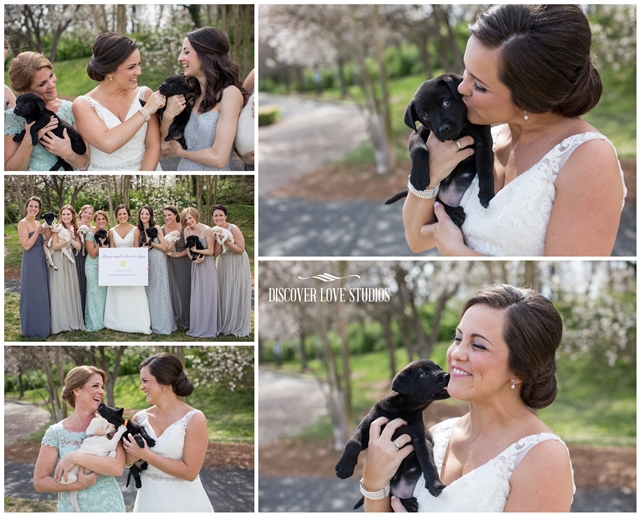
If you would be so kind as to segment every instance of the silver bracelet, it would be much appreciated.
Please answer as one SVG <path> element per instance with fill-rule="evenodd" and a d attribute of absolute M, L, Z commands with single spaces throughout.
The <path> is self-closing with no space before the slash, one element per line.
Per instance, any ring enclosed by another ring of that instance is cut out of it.
<path fill-rule="evenodd" d="M 440 183 L 438 183 L 435 187 L 431 189 L 421 190 L 417 190 L 411 183 L 410 178 L 407 184 L 408 188 L 410 192 L 414 195 L 419 198 L 426 199 L 432 199 L 436 197 L 439 191 Z"/>
<path fill-rule="evenodd" d="M 145 119 L 146 123 L 147 122 L 149 121 L 151 116 L 147 109 L 143 107 L 141 107 L 140 110 L 141 113 Z"/>
<path fill-rule="evenodd" d="M 387 497 L 390 493 L 390 482 L 381 490 L 373 492 L 368 491 L 364 489 L 363 482 L 362 478 L 359 483 L 360 487 L 360 491 L 363 496 L 368 499 L 376 501 L 378 500 L 382 500 Z"/>

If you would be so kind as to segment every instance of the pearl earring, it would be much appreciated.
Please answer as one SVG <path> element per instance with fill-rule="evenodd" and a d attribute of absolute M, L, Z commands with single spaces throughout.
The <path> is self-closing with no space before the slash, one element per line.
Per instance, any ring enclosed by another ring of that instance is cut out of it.
<path fill-rule="evenodd" d="M 515 380 L 512 380 L 512 382 L 511 389 L 514 390 L 515 388 Z"/>
<path fill-rule="evenodd" d="M 526 111 L 524 113 L 524 118 L 523 116 L 524 121 L 528 121 L 529 117 Z"/>
<path fill-rule="evenodd" d="M 112 76 L 109 76 L 110 81 L 112 81 Z M 525 119 L 526 121 L 526 118 Z"/>

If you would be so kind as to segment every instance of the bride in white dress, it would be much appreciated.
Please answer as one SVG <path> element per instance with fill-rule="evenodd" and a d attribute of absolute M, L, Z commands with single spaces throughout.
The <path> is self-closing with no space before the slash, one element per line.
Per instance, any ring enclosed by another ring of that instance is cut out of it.
<path fill-rule="evenodd" d="M 133 512 L 215 512 L 199 476 L 208 446 L 208 430 L 204 414 L 183 402 L 178 398 L 188 396 L 193 392 L 193 386 L 187 377 L 179 358 L 168 352 L 151 356 L 140 364 L 141 390 L 146 394 L 146 402 L 154 406 L 136 414 L 133 420 L 143 426 L 156 443 L 153 448 L 140 448 L 132 438 L 123 441 L 129 465 L 140 458 L 148 463 L 148 468 L 141 473 L 142 487 L 138 490 Z"/>
<path fill-rule="evenodd" d="M 107 292 L 104 316 L 104 324 L 106 328 L 124 332 L 151 334 L 151 324 L 148 300 L 144 286 L 108 286 Z M 129 223 L 130 211 L 125 205 L 118 205 L 116 211 L 117 225 L 109 231 L 110 247 L 136 247 L 138 229 Z"/>
<path fill-rule="evenodd" d="M 90 150 L 89 170 L 161 170 L 158 164 L 161 152 L 159 122 L 155 112 L 165 104 L 165 98 L 158 92 L 153 93 L 148 87 L 138 87 L 137 79 L 141 74 L 139 49 L 132 40 L 120 34 L 103 32 L 96 40 L 93 47 L 93 55 L 87 67 L 88 76 L 101 83 L 86 95 L 80 96 L 73 102 L 73 113 L 80 133 L 89 144 Z"/>

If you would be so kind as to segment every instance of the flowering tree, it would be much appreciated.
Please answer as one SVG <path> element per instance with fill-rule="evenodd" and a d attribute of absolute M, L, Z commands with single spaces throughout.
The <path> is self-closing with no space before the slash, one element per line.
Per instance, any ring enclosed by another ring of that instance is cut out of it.
<path fill-rule="evenodd" d="M 254 356 L 253 347 L 227 346 L 215 346 L 201 349 L 196 353 L 186 355 L 185 358 L 191 362 L 191 373 L 193 377 L 192 381 L 195 387 L 205 386 L 213 386 L 232 391 L 239 389 L 254 390 Z"/>

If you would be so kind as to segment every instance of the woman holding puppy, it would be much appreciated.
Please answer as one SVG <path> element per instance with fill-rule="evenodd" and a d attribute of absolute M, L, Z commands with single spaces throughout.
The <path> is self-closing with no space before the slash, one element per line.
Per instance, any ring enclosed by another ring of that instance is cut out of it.
<path fill-rule="evenodd" d="M 72 252 L 81 248 L 75 209 L 68 204 L 61 208 L 60 213 L 61 221 L 59 227 L 66 231 L 67 239 L 60 237 L 61 232 L 53 232 L 51 244 L 52 259 L 58 270 L 50 271 L 51 323 L 51 333 L 55 334 L 65 331 L 84 330 L 84 320 L 82 312 L 81 297 L 77 272 Z"/>
<path fill-rule="evenodd" d="M 122 444 L 117 445 L 116 457 L 97 456 L 76 452 L 86 435 L 86 430 L 93 418 L 104 396 L 105 372 L 92 366 L 79 366 L 74 368 L 67 374 L 62 392 L 62 400 L 68 403 L 73 409 L 72 414 L 67 418 L 49 427 L 44 436 L 34 470 L 34 487 L 37 492 L 46 492 L 59 493 L 58 512 L 74 512 L 68 492 L 77 491 L 77 501 L 81 512 L 125 512 L 125 506 L 121 491 L 114 477 L 122 475 L 124 471 L 125 453 Z M 76 464 L 80 466 L 77 482 L 72 484 L 59 483 Z M 91 472 L 85 474 L 85 468 Z"/>
<path fill-rule="evenodd" d="M 179 240 L 171 242 L 167 241 L 167 248 L 166 252 L 171 299 L 176 325 L 180 328 L 189 329 L 191 285 L 191 261 L 187 254 L 184 233 L 184 228 L 181 223 L 180 214 L 175 206 L 166 206 L 163 210 L 164 223 L 162 230 L 165 237 L 170 233 L 176 230 L 179 234 Z"/>
<path fill-rule="evenodd" d="M 217 256 L 216 265 L 220 290 L 221 312 L 220 333 L 240 337 L 247 337 L 251 331 L 250 315 L 251 311 L 251 272 L 249 260 L 245 247 L 245 241 L 241 231 L 237 226 L 227 221 L 227 208 L 219 204 L 212 208 L 212 218 L 215 225 L 231 232 L 234 239 L 233 244 L 227 239 L 220 247 L 220 252 Z"/>
<path fill-rule="evenodd" d="M 131 436 L 123 441 L 128 464 L 142 458 L 150 466 L 141 474 L 142 486 L 138 491 L 133 512 L 213 512 L 213 508 L 199 476 L 208 446 L 208 433 L 206 419 L 203 413 L 180 400 L 193 392 L 194 387 L 188 379 L 181 360 L 171 353 L 159 353 L 148 358 L 140 364 L 141 390 L 145 393 L 146 401 L 151 407 L 136 414 L 132 420 L 144 427 L 148 434 L 157 441 L 153 449 L 146 446 L 142 449 Z"/>
<path fill-rule="evenodd" d="M 189 207 L 184 209 L 181 214 L 181 219 L 184 229 L 185 242 L 191 236 L 195 236 L 202 245 L 203 249 L 197 249 L 195 245 L 188 248 L 188 256 L 197 258 L 192 261 L 191 272 L 190 326 L 187 335 L 202 338 L 206 337 L 213 338 L 219 334 L 221 317 L 218 278 L 213 256 L 220 253 L 220 245 L 216 242 L 210 227 L 199 222 L 199 212 L 193 208 Z"/>
<path fill-rule="evenodd" d="M 239 115 L 249 95 L 243 88 L 239 78 L 239 67 L 230 59 L 229 52 L 230 48 L 227 36 L 220 30 L 210 27 L 204 27 L 191 32 L 184 38 L 182 51 L 178 59 L 182 66 L 191 91 L 185 97 L 181 95 L 169 97 L 161 126 L 162 144 L 166 146 L 171 145 L 181 159 L 177 170 L 207 171 L 229 170 Z M 188 150 L 184 150 L 177 141 L 163 142 L 173 118 L 185 109 L 187 103 L 192 109 L 184 134 Z"/>
<path fill-rule="evenodd" d="M 458 256 L 610 255 L 615 241 L 626 190 L 616 152 L 611 143 L 580 117 L 596 106 L 602 91 L 602 84 L 590 58 L 591 32 L 587 18 L 578 5 L 524 5 L 504 4 L 481 11 L 472 27 L 464 58 L 466 69 L 458 90 L 467 108 L 469 123 L 500 126 L 494 128 L 494 181 L 496 194 L 486 209 L 479 204 L 477 176 L 459 204 L 465 209 L 466 219 L 460 230 L 451 220 L 435 197 L 439 185 L 459 163 L 473 154 L 471 136 L 439 143 L 432 133 L 426 143 L 430 157 L 430 183 L 424 191 L 410 190 L 403 211 L 406 239 L 413 252 L 437 247 L 441 255 Z"/>
<path fill-rule="evenodd" d="M 80 238 L 81 249 L 74 251 L 74 258 L 75 258 L 81 298 L 81 303 L 84 320 L 86 313 L 86 290 L 87 288 L 85 270 L 86 252 L 86 245 Z M 79 230 L 86 228 L 85 231 L 90 232 L 94 229 L 91 225 L 91 221 L 94 213 L 94 208 L 90 205 L 83 205 L 78 214 L 79 220 L 78 224 Z M 86 233 L 84 239 L 86 240 Z"/>
<path fill-rule="evenodd" d="M 103 286 L 99 286 L 99 253 L 100 247 L 109 247 L 108 243 L 101 244 L 95 237 L 95 232 L 99 230 L 108 231 L 108 215 L 103 210 L 97 210 L 93 218 L 95 226 L 87 233 L 85 243 L 87 254 L 85 262 L 85 273 L 87 289 L 86 294 L 85 317 L 85 331 L 98 331 L 104 328 L 104 314 L 106 301 L 107 287 Z"/>
<path fill-rule="evenodd" d="M 49 290 L 49 273 L 44 248 L 45 242 L 51 235 L 50 230 L 44 230 L 38 220 L 42 204 L 40 198 L 35 196 L 28 199 L 26 205 L 27 216 L 18 222 L 18 234 L 23 250 L 20 279 L 20 316 L 21 332 L 24 337 L 45 340 L 51 333 L 50 301 Z"/>
<path fill-rule="evenodd" d="M 575 488 L 571 463 L 567 447 L 535 414 L 534 410 L 550 406 L 557 392 L 555 355 L 562 337 L 562 319 L 552 303 L 532 290 L 517 289 L 508 284 L 483 289 L 464 304 L 461 319 L 452 343 L 447 352 L 447 363 L 450 380 L 447 389 L 451 397 L 469 403 L 469 413 L 461 417 L 443 421 L 431 429 L 434 441 L 434 457 L 442 482 L 447 486 L 437 498 L 430 495 L 420 477 L 413 494 L 417 499 L 420 511 L 441 512 L 562 512 L 570 510 Z M 361 484 L 367 511 L 405 511 L 399 500 L 389 498 L 388 483 L 402 461 L 413 449 L 408 434 L 391 441 L 394 431 L 406 423 L 399 419 L 389 421 L 380 417 L 371 424 L 369 446 Z"/>
<path fill-rule="evenodd" d="M 145 288 L 149 303 L 149 308 L 151 320 L 151 329 L 153 333 L 164 334 L 170 334 L 177 329 L 173 316 L 166 259 L 164 252 L 166 248 L 166 243 L 160 227 L 155 224 L 152 207 L 144 206 L 138 211 L 138 231 L 139 245 L 148 247 L 149 272 L 148 284 Z M 148 235 L 148 230 L 155 230 L 156 236 L 152 238 Z"/>
<path fill-rule="evenodd" d="M 13 109 L 5 111 L 5 135 L 4 140 L 5 170 L 20 171 L 49 171 L 60 156 L 75 169 L 85 169 L 89 160 L 88 151 L 83 155 L 76 154 L 71 147 L 71 140 L 67 137 L 59 138 L 50 131 L 59 125 L 56 119 L 38 132 L 38 145 L 33 146 L 32 139 L 25 137 L 20 143 L 13 141 L 14 136 L 24 130 L 28 132 L 33 123 L 27 125 L 25 119 L 14 114 Z M 51 62 L 42 54 L 35 52 L 22 52 L 12 60 L 8 71 L 12 89 L 20 94 L 25 93 L 32 93 L 44 100 L 46 109 L 53 111 L 57 116 L 77 129 L 70 101 L 57 98 L 56 79 Z"/>

